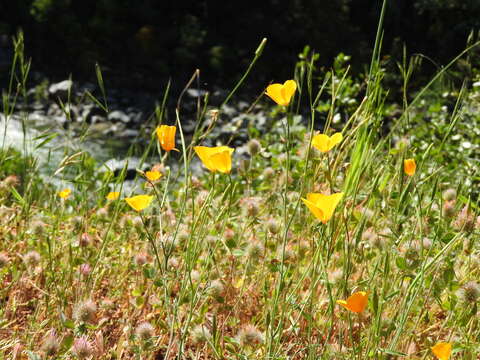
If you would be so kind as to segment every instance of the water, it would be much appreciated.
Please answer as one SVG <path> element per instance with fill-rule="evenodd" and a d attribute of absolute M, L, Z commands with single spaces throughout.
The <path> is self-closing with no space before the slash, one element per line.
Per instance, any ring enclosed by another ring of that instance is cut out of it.
<path fill-rule="evenodd" d="M 4 115 L 0 113 L 0 144 L 1 148 L 13 147 L 23 154 L 32 155 L 37 159 L 41 176 L 46 181 L 59 186 L 66 185 L 61 173 L 54 175 L 65 157 L 80 152 L 88 152 L 96 161 L 99 169 L 122 169 L 125 162 L 130 141 L 96 133 L 81 137 L 70 131 L 66 130 L 50 121 L 39 122 L 34 116 L 23 121 L 17 114 L 6 119 Z M 138 157 L 128 157 L 129 168 L 136 168 L 140 165 Z"/>

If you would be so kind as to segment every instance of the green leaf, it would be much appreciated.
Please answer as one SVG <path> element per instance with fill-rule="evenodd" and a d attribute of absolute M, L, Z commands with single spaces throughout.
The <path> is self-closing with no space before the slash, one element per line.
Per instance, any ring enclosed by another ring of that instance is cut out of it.
<path fill-rule="evenodd" d="M 25 204 L 25 200 L 23 198 L 14 187 L 10 187 L 12 188 L 10 189 L 12 194 L 20 205 L 24 206 Z"/>

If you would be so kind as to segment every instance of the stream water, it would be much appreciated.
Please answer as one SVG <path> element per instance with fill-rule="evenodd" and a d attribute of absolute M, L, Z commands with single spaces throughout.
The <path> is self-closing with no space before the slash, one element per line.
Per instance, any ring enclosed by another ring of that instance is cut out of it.
<path fill-rule="evenodd" d="M 80 151 L 88 152 L 97 162 L 99 168 L 121 169 L 126 159 L 130 143 L 124 139 L 117 139 L 111 136 L 93 134 L 82 137 L 51 123 L 37 123 L 32 119 L 21 119 L 17 114 L 6 119 L 4 115 L 0 113 L 0 148 L 5 149 L 11 147 L 26 155 L 32 155 L 37 159 L 40 172 L 45 181 L 59 185 L 64 182 L 62 176 L 55 173 L 64 158 Z M 139 163 L 139 158 L 129 156 L 129 168 L 136 168 Z"/>

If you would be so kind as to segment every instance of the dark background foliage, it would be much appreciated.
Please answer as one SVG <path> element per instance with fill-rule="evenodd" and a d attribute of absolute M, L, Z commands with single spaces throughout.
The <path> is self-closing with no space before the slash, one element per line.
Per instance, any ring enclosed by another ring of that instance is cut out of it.
<path fill-rule="evenodd" d="M 25 32 L 27 54 L 33 58 L 35 68 L 52 77 L 64 78 L 71 72 L 75 78 L 88 78 L 94 75 L 94 63 L 98 61 L 107 72 L 120 83 L 139 84 L 154 89 L 170 77 L 181 81 L 189 77 L 196 68 L 201 68 L 204 82 L 213 82 L 222 87 L 230 87 L 249 63 L 255 49 L 263 37 L 268 37 L 268 45 L 255 70 L 255 76 L 263 81 L 279 81 L 290 76 L 297 56 L 307 44 L 320 54 L 320 64 L 330 66 L 335 55 L 341 52 L 352 55 L 355 71 L 361 71 L 370 59 L 382 0 L 263 0 L 259 1 L 159 0 L 0 0 L 0 33 L 11 37 L 21 28 Z M 480 28 L 480 0 L 389 0 L 385 23 L 384 52 L 394 59 L 400 59 L 405 42 L 409 53 L 423 53 L 439 63 L 444 63 L 464 48 L 469 31 Z"/>

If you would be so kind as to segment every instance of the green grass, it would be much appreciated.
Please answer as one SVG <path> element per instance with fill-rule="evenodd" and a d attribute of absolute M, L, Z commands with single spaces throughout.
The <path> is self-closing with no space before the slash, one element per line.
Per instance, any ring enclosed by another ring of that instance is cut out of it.
<path fill-rule="evenodd" d="M 154 136 L 150 136 L 140 156 L 143 160 L 155 156 L 165 175 L 153 185 L 139 175 L 132 191 L 123 188 L 125 173 L 98 172 L 102 168 L 86 153 L 67 152 L 56 173 L 73 193 L 64 201 L 56 195 L 61 189 L 42 181 L 32 153 L 25 148 L 22 156 L 4 148 L 0 153 L 0 234 L 1 268 L 0 353 L 5 359 L 22 352 L 31 359 L 46 358 L 48 349 L 56 350 L 53 359 L 75 358 L 81 345 L 97 359 L 393 359 L 433 359 L 430 347 L 439 341 L 452 342 L 456 359 L 479 359 L 480 333 L 478 319 L 480 247 L 478 243 L 476 149 L 474 136 L 480 127 L 476 110 L 478 91 L 465 85 L 459 91 L 448 89 L 453 99 L 435 95 L 430 82 L 416 97 L 405 88 L 405 98 L 398 117 L 389 117 L 380 58 L 380 32 L 367 83 L 367 96 L 355 103 L 344 99 L 361 88 L 343 65 L 322 78 L 314 69 L 316 55 L 307 53 L 294 69 L 298 90 L 288 109 L 277 107 L 266 97 L 256 100 L 272 107 L 270 115 L 277 125 L 259 138 L 261 152 L 250 151 L 248 163 L 234 156 L 232 174 L 192 173 L 193 148 L 210 137 L 212 112 L 207 97 L 199 102 L 196 132 L 188 142 L 182 131 L 182 98 L 178 102 L 175 121 L 179 156 L 163 153 Z M 334 193 L 342 191 L 346 194 L 327 224 L 317 221 L 300 200 L 310 192 Z M 310 142 L 320 116 L 325 120 L 324 133 L 342 132 L 345 139 L 328 153 L 319 153 Z M 368 306 L 361 314 L 352 313 L 335 303 L 356 291 L 368 291 Z M 142 193 L 156 196 L 151 206 L 137 214 L 122 199 Z M 12 72 L 21 90 L 27 73 L 20 48 Z M 413 177 L 404 174 L 403 159 L 416 158 L 417 170 Z M 166 94 L 152 121 L 154 126 L 165 121 Z M 308 125 L 300 124 L 295 115 L 306 106 Z M 121 191 L 120 200 L 104 200 L 108 191 Z M 461 142 L 472 141 L 469 151 L 458 151 Z M 442 108 L 449 101 L 454 103 L 453 110 Z M 105 93 L 99 66 L 96 71 Z M 262 54 L 263 42 L 253 62 Z M 252 128 L 252 138 L 259 136 Z M 7 96 L 15 98 L 13 90 Z"/>

